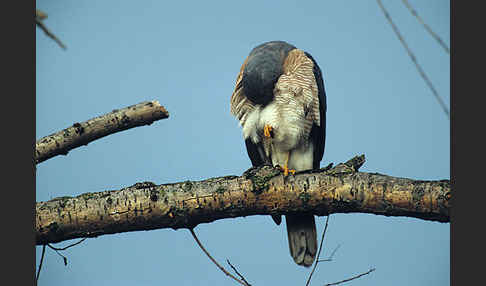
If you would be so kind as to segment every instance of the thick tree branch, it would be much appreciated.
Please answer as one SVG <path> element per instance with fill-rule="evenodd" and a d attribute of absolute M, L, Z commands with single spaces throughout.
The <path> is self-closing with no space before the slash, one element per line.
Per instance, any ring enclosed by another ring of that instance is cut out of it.
<path fill-rule="evenodd" d="M 388 216 L 405 216 L 441 222 L 449 222 L 451 190 L 449 180 L 433 181 L 422 181 L 393 177 L 376 173 L 357 172 L 357 168 L 365 160 L 363 155 L 326 171 L 304 172 L 284 177 L 278 169 L 268 166 L 250 169 L 241 176 L 230 176 L 213 178 L 202 181 L 189 181 L 171 184 L 156 185 L 150 182 L 138 183 L 130 187 L 118 190 L 95 193 L 86 193 L 76 197 L 63 197 L 36 204 L 36 241 L 38 245 L 57 242 L 75 238 L 88 237 L 124 232 L 165 228 L 192 228 L 201 223 L 207 223 L 220 219 L 253 215 L 287 214 L 294 212 L 310 212 L 319 216 L 337 213 L 369 213 Z"/>
<path fill-rule="evenodd" d="M 36 142 L 35 162 L 39 163 L 58 155 L 66 155 L 71 150 L 80 146 L 85 145 L 95 140 L 111 134 L 135 127 L 146 125 L 150 125 L 152 122 L 170 117 L 168 111 L 156 101 L 147 101 L 118 110 L 115 110 L 107 114 L 94 118 L 82 123 L 75 123 L 71 126 L 61 131 L 42 138 Z"/>

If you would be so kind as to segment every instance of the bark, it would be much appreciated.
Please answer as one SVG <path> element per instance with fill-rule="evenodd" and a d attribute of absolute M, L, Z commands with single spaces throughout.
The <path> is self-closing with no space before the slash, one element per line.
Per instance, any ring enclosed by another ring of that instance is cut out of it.
<path fill-rule="evenodd" d="M 229 176 L 213 178 L 202 181 L 189 181 L 171 184 L 156 185 L 150 182 L 139 183 L 123 189 L 93 193 L 86 193 L 76 197 L 63 197 L 36 204 L 36 244 L 40 245 L 77 238 L 124 232 L 168 228 L 192 228 L 201 223 L 207 223 L 220 219 L 256 215 L 265 215 L 286 214 L 294 212 L 309 212 L 319 216 L 337 213 L 369 213 L 388 216 L 404 216 L 427 220 L 442 222 L 450 222 L 451 190 L 449 180 L 433 181 L 422 181 L 393 177 L 376 173 L 366 173 L 356 171 L 364 163 L 364 155 L 332 168 L 326 168 L 310 172 L 302 172 L 284 177 L 279 169 L 268 166 L 250 169 L 241 176 Z"/>
<path fill-rule="evenodd" d="M 118 110 L 115 110 L 107 114 L 94 118 L 82 123 L 75 123 L 71 126 L 61 131 L 42 138 L 36 142 L 35 159 L 36 164 L 44 161 L 60 154 L 65 155 L 71 150 L 82 145 L 86 145 L 92 141 L 114 133 L 135 127 L 152 124 L 152 122 L 170 117 L 168 111 L 156 101 L 147 101 Z"/>

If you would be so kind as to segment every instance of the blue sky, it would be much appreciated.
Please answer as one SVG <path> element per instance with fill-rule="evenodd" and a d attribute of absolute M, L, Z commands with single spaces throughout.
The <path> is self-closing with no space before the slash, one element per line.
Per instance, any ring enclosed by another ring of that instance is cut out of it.
<path fill-rule="evenodd" d="M 171 118 L 109 136 L 39 164 L 36 176 L 36 201 L 43 201 L 60 196 L 119 189 L 145 180 L 159 184 L 229 175 L 240 175 L 250 167 L 238 121 L 229 113 L 229 101 L 240 66 L 252 48 L 266 41 L 284 40 L 312 54 L 322 69 L 328 104 L 326 147 L 321 166 L 345 161 L 358 154 L 366 154 L 367 161 L 360 171 L 424 180 L 450 179 L 450 122 L 418 72 L 375 1 L 71 1 L 37 1 L 37 7 L 50 15 L 44 22 L 69 48 L 64 52 L 40 30 L 36 28 L 36 135 L 37 139 L 87 119 L 146 100 L 157 100 L 170 111 Z M 447 285 L 450 281 L 450 225 L 413 219 L 360 214 L 337 214 L 330 217 L 323 256 L 327 257 L 337 245 L 341 245 L 332 262 L 320 263 L 310 285 L 321 285 L 344 279 L 374 267 L 377 271 L 348 284 L 359 285 Z M 197 246 L 187 230 L 163 229 L 103 236 L 91 239 L 63 253 L 69 259 L 66 267 L 58 255 L 48 248 L 38 285 L 230 285 L 234 284 L 211 263 Z M 249 216 L 199 225 L 195 231 L 208 250 L 223 264 L 227 257 L 253 285 L 304 285 L 310 270 L 295 265 L 289 255 L 285 223 L 277 227 L 268 216 Z M 450 98 L 450 57 L 410 13 L 401 1 L 382 1 L 417 58 L 448 107 Z M 450 40 L 450 1 L 410 1 L 411 5 L 449 46 Z M 319 217 L 316 222 L 319 238 L 326 218 Z M 42 247 L 36 247 L 38 265 Z M 56 245 L 63 246 L 75 241 L 67 241 Z"/>

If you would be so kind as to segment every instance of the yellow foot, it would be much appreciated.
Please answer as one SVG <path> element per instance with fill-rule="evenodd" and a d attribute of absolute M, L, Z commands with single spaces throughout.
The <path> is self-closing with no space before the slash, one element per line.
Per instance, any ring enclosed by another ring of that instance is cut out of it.
<path fill-rule="evenodd" d="M 288 176 L 289 172 L 290 173 L 293 175 L 295 174 L 296 170 L 292 169 L 288 169 L 287 165 L 286 164 L 283 168 L 284 176 Z"/>
<path fill-rule="evenodd" d="M 264 127 L 264 136 L 268 138 L 272 137 L 270 136 L 273 134 L 271 133 L 273 129 L 272 128 L 270 125 L 266 124 Z"/>

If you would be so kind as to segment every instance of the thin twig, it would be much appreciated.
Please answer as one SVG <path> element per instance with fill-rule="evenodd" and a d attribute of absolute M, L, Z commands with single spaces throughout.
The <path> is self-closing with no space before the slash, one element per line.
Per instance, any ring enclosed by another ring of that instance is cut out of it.
<path fill-rule="evenodd" d="M 241 279 L 243 281 L 249 286 L 250 286 L 252 285 L 248 283 L 248 282 L 244 277 L 244 276 L 239 273 L 236 268 L 232 265 L 228 259 L 226 260 L 227 262 L 230 266 Z"/>
<path fill-rule="evenodd" d="M 423 20 L 418 14 L 414 8 L 409 4 L 408 0 L 402 0 L 402 1 L 406 7 L 410 10 L 411 14 L 416 17 L 418 21 L 422 24 L 432 37 L 436 39 L 438 42 L 448 54 L 450 54 L 450 50 L 440 37 L 434 32 L 432 30 Z"/>
<path fill-rule="evenodd" d="M 65 265 L 67 265 L 67 258 L 58 252 L 59 251 L 63 251 L 69 248 L 79 244 L 83 242 L 83 241 L 87 239 L 87 237 L 84 238 L 77 242 L 69 245 L 63 248 L 58 248 L 53 246 L 49 244 L 44 244 L 43 246 L 41 258 L 38 271 L 37 273 L 36 282 L 38 281 L 42 265 L 45 252 L 46 245 L 50 248 L 54 250 L 56 253 L 62 257 Z"/>
<path fill-rule="evenodd" d="M 450 117 L 449 111 L 446 106 L 442 99 L 425 73 L 421 67 L 418 63 L 415 56 L 410 49 L 403 38 L 398 29 L 392 20 L 386 9 L 384 7 L 381 0 L 377 0 L 378 4 L 380 7 L 386 18 L 392 27 L 397 36 L 402 44 L 405 48 L 412 61 L 415 65 L 419 73 L 422 77 L 431 90 L 433 94 L 436 98 L 449 119 Z"/>
<path fill-rule="evenodd" d="M 340 247 L 341 245 L 339 244 L 333 251 L 330 256 L 326 259 L 319 260 L 319 262 L 323 262 L 332 261 L 333 257 L 336 252 Z"/>
<path fill-rule="evenodd" d="M 353 280 L 368 274 L 376 270 L 373 268 L 368 271 L 347 279 L 332 283 L 327 284 L 324 286 L 329 286 L 336 285 Z"/>
<path fill-rule="evenodd" d="M 246 286 L 250 286 L 249 284 L 237 278 L 230 273 L 215 260 L 204 247 L 199 240 L 196 235 L 193 229 L 191 227 L 189 230 L 191 233 L 193 237 L 199 246 L 203 251 L 216 266 L 224 273 L 239 283 Z"/>
<path fill-rule="evenodd" d="M 310 274 L 306 283 L 306 286 L 308 286 L 310 282 L 312 276 L 316 268 L 318 263 L 320 262 L 319 259 L 322 248 L 325 235 L 328 225 L 328 223 L 330 215 L 328 215 L 326 219 L 325 226 L 323 231 L 319 248 L 317 257 L 312 270 Z"/>
<path fill-rule="evenodd" d="M 56 251 L 63 251 L 69 248 L 79 244 L 83 242 L 83 241 L 87 239 L 87 237 L 84 238 L 77 242 L 69 245 L 63 248 L 57 248 L 49 244 L 48 244 L 50 248 Z"/>
<path fill-rule="evenodd" d="M 43 20 L 46 18 L 47 18 L 47 14 L 39 10 L 36 10 L 35 21 L 36 24 L 44 31 L 46 35 L 55 41 L 62 49 L 66 50 L 67 48 L 53 33 L 49 31 L 42 21 Z"/>
<path fill-rule="evenodd" d="M 54 250 L 57 254 L 63 258 L 63 261 L 66 266 L 67 264 L 67 258 L 63 255 L 60 253 L 59 252 L 57 249 L 49 244 L 47 244 L 48 247 Z"/>
<path fill-rule="evenodd" d="M 42 250 L 42 252 L 39 266 L 36 278 L 36 284 L 37 284 L 40 274 L 40 273 L 42 266 L 45 252 L 46 246 L 44 243 Z"/>
<path fill-rule="evenodd" d="M 53 246 L 49 244 L 47 244 L 48 247 L 54 250 L 57 254 L 63 258 L 63 261 L 66 266 L 67 264 L 67 258 L 63 255 L 59 253 L 59 251 L 63 251 L 69 248 L 79 244 L 83 242 L 83 241 L 87 239 L 87 237 L 84 238 L 77 242 L 69 245 L 63 248 L 58 248 Z"/>

